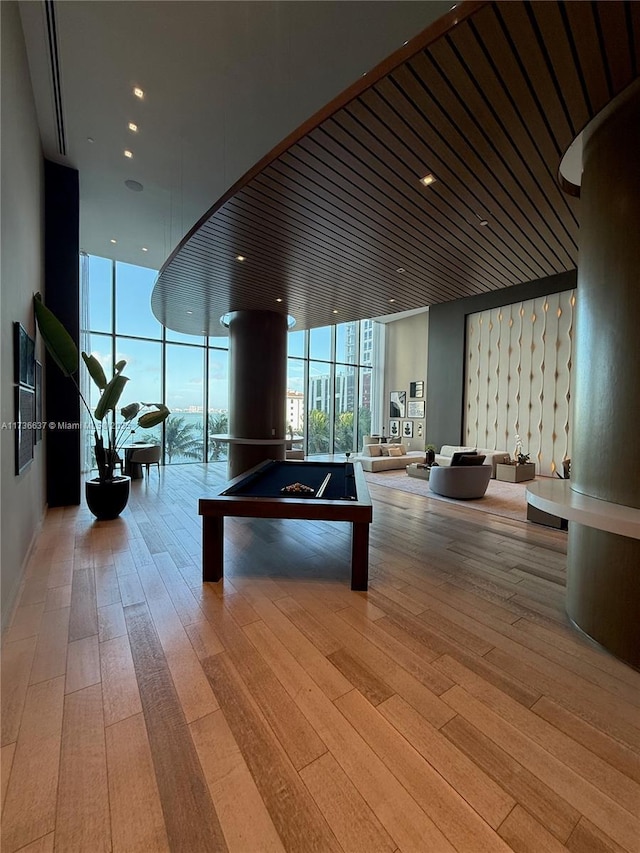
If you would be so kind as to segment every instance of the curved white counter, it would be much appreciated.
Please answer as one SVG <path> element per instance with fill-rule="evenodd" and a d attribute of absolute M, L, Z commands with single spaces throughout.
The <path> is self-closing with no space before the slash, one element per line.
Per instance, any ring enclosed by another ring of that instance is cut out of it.
<path fill-rule="evenodd" d="M 550 514 L 594 528 L 631 538 L 640 539 L 640 509 L 620 505 L 586 496 L 570 489 L 570 481 L 548 478 L 534 481 L 526 489 L 527 502 L 538 509 Z"/>

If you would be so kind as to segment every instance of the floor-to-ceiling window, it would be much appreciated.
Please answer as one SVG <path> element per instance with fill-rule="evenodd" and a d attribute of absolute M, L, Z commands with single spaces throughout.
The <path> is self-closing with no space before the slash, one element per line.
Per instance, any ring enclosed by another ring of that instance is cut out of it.
<path fill-rule="evenodd" d="M 151 294 L 157 273 L 146 268 L 83 254 L 81 261 L 82 301 L 82 348 L 96 355 L 110 377 L 115 363 L 122 358 L 128 362 L 124 373 L 130 377 L 121 404 L 133 402 L 166 403 L 172 413 L 163 426 L 143 431 L 136 429 L 129 439 L 162 443 L 164 464 L 226 460 L 227 443 L 215 437 L 228 432 L 228 338 L 224 336 L 206 338 L 181 334 L 162 327 L 150 309 Z M 371 319 L 304 331 L 295 329 L 288 334 L 287 396 L 285 402 L 287 438 L 309 455 L 358 450 L 363 435 L 371 433 L 372 407 L 376 398 L 376 337 Z M 90 435 L 87 431 L 84 467 L 93 466 Z M 97 390 L 85 386 L 91 407 L 97 403 Z"/>

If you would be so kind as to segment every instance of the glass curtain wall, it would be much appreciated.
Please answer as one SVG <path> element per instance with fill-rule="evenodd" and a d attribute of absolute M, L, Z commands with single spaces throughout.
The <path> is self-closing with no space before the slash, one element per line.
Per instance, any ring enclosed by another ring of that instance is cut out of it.
<path fill-rule="evenodd" d="M 157 273 L 152 270 L 93 256 L 81 255 L 81 323 L 82 348 L 96 355 L 110 378 L 116 360 L 126 359 L 129 378 L 122 402 L 166 402 L 172 413 L 165 424 L 152 430 L 135 430 L 128 440 L 162 443 L 164 464 L 227 460 L 227 444 L 215 437 L 228 431 L 228 340 L 225 336 L 208 338 L 184 335 L 163 328 L 150 311 L 151 292 Z M 287 439 L 308 455 L 358 451 L 364 434 L 370 434 L 382 373 L 377 362 L 383 347 L 377 345 L 379 324 L 368 320 L 288 333 L 287 398 L 285 402 Z M 85 430 L 87 438 L 83 462 L 86 470 L 94 466 L 91 431 Z M 93 408 L 98 398 L 96 388 L 87 388 Z"/>

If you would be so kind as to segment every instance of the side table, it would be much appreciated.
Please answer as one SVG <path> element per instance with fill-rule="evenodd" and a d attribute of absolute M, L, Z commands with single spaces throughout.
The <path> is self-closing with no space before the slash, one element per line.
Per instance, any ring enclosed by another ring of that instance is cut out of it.
<path fill-rule="evenodd" d="M 535 463 L 529 462 L 522 464 L 514 465 L 499 463 L 496 466 L 496 479 L 501 481 L 510 482 L 519 482 L 531 480 L 535 478 Z"/>

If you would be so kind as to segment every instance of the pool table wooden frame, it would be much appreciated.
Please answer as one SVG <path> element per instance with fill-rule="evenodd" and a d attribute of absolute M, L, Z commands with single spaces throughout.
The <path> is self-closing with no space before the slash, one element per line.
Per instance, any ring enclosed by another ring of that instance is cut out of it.
<path fill-rule="evenodd" d="M 271 463 L 266 461 L 221 486 L 220 490 L 213 496 L 199 499 L 199 511 L 203 521 L 202 556 L 202 582 L 216 582 L 223 578 L 224 544 L 224 516 L 238 517 L 338 521 L 346 521 L 352 523 L 351 580 L 351 589 L 366 591 L 368 584 L 369 526 L 372 521 L 372 503 L 361 466 L 357 463 L 353 463 L 356 486 L 357 500 L 350 501 L 287 497 L 252 497 L 240 495 L 226 495 L 222 493 Z"/>

